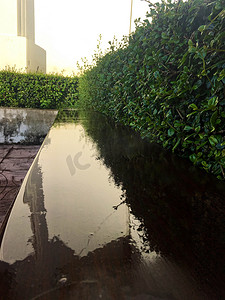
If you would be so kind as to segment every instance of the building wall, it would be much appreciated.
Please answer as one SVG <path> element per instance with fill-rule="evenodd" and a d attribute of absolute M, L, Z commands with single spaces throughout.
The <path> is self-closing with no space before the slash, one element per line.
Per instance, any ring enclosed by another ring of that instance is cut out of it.
<path fill-rule="evenodd" d="M 39 72 L 46 73 L 46 51 L 42 48 L 37 45 L 31 40 L 27 40 L 27 71 L 30 72 Z"/>
<path fill-rule="evenodd" d="M 17 18 L 18 22 L 17 23 L 18 29 L 17 33 L 19 37 L 20 36 L 26 37 L 31 40 L 35 41 L 35 29 L 34 10 L 34 0 L 17 0 L 17 4 L 18 10 Z"/>
<path fill-rule="evenodd" d="M 26 69 L 26 38 L 22 37 L 12 36 L 0 36 L 0 69 L 5 69 L 9 67 L 12 68 L 16 68 L 16 70 L 25 71 Z"/>
<path fill-rule="evenodd" d="M 0 36 L 0 70 L 4 69 L 13 68 L 18 71 L 27 72 L 39 72 L 46 73 L 46 51 L 42 48 L 37 45 L 32 41 L 25 38 L 26 37 L 8 36 Z"/>
<path fill-rule="evenodd" d="M 17 35 L 17 0 L 0 0 L 0 34 L 11 35 Z"/>
<path fill-rule="evenodd" d="M 34 0 L 25 0 L 26 2 L 26 20 L 25 18 L 26 26 L 26 31 L 25 36 L 29 39 L 33 41 L 35 41 L 35 24 L 34 7 Z"/>
<path fill-rule="evenodd" d="M 35 33 L 34 10 L 34 0 L 0 0 L 0 69 L 4 69 L 8 67 L 12 68 L 16 68 L 16 70 L 31 72 L 41 72 L 46 73 L 46 51 L 35 44 Z"/>

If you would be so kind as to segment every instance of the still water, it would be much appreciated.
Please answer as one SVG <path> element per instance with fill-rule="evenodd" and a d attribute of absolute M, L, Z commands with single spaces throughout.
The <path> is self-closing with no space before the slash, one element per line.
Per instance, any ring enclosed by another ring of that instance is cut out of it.
<path fill-rule="evenodd" d="M 224 283 L 225 223 L 224 212 L 225 186 L 210 176 L 196 169 L 188 162 L 169 154 L 158 146 L 142 140 L 138 135 L 124 127 L 114 123 L 100 114 L 88 112 L 65 111 L 60 113 L 45 140 L 21 188 L 11 213 L 2 242 L 0 252 L 0 299 L 142 299 L 157 300 L 224 299 L 225 295 Z"/>

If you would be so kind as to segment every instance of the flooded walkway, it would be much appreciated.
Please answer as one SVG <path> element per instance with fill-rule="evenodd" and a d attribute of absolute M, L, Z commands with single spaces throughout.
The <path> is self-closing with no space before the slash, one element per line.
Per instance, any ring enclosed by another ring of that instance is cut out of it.
<path fill-rule="evenodd" d="M 96 113 L 65 111 L 60 114 L 46 138 L 23 183 L 12 210 L 1 245 L 0 254 L 0 299 L 27 299 L 96 299 L 209 300 L 225 299 L 224 281 L 225 225 L 224 210 L 225 186 L 210 176 L 196 169 L 188 162 L 169 154 L 156 145 L 150 144 L 140 139 L 138 135 Z"/>

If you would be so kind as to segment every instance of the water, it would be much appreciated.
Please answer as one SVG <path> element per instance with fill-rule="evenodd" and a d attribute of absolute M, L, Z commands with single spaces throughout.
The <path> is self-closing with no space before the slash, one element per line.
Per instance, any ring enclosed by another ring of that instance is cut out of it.
<path fill-rule="evenodd" d="M 224 203 L 225 185 L 203 172 L 194 168 L 188 161 L 180 159 L 166 152 L 158 146 L 142 140 L 130 130 L 115 124 L 100 114 L 87 112 L 65 111 L 59 114 L 25 180 L 15 203 L 2 242 L 0 253 L 0 299 L 26 299 L 146 299 L 155 300 L 224 299 L 225 294 L 224 287 L 224 240 L 225 232 Z"/>

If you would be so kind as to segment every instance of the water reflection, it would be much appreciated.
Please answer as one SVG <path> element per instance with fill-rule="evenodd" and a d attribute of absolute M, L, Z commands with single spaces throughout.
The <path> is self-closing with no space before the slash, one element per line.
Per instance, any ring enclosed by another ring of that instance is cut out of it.
<path fill-rule="evenodd" d="M 202 171 L 195 168 L 187 161 L 179 158 L 164 151 L 157 145 L 147 143 L 124 128 L 109 121 L 107 122 L 97 120 L 94 115 L 90 114 L 88 119 L 81 121 L 88 133 L 97 144 L 101 159 L 107 167 L 111 169 L 113 179 L 122 186 L 125 192 L 126 202 L 130 207 L 131 211 L 140 222 L 137 230 L 141 237 L 138 241 L 142 240 L 140 251 L 146 253 L 150 252 L 149 259 L 152 253 L 159 253 L 161 257 L 165 257 L 188 272 L 212 298 L 220 299 L 224 298 L 225 262 L 224 258 L 225 248 L 225 210 L 224 206 L 225 192 L 225 185 Z M 216 297 L 213 293 L 218 293 Z"/>
<path fill-rule="evenodd" d="M 224 185 L 192 167 L 189 163 L 168 154 L 156 145 L 150 145 L 132 132 L 95 113 L 81 113 L 69 111 L 59 115 L 29 173 L 15 203 L 2 244 L 0 270 L 2 277 L 0 283 L 3 299 L 19 299 L 22 293 L 24 299 L 175 299 L 223 299 L 224 293 L 223 283 L 224 277 L 224 212 L 223 201 L 225 193 Z M 127 205 L 132 213 L 129 219 Z"/>
<path fill-rule="evenodd" d="M 23 299 L 38 295 L 53 288 L 57 289 L 58 283 L 65 282 L 72 283 L 78 277 L 79 281 L 94 280 L 88 277 L 80 278 L 80 274 L 72 276 L 65 270 L 75 263 L 77 268 L 81 264 L 86 264 L 90 261 L 100 259 L 108 252 L 107 260 L 115 259 L 116 252 L 122 255 L 124 261 L 129 260 L 129 244 L 126 238 L 129 232 L 128 215 L 128 210 L 125 204 L 115 211 L 112 207 L 117 204 L 121 195 L 121 189 L 108 181 L 109 171 L 105 166 L 96 159 L 97 153 L 94 145 L 85 134 L 83 127 L 79 124 L 62 124 L 56 127 L 52 128 L 45 141 L 38 156 L 35 160 L 18 196 L 10 217 L 7 229 L 2 242 L 1 253 L 1 260 L 10 264 L 10 269 L 13 274 L 13 278 L 9 295 L 13 299 L 17 299 L 24 288 L 28 285 L 27 278 L 31 287 L 27 289 Z M 69 170 L 66 160 L 70 152 L 75 157 L 74 164 L 77 169 L 77 176 L 73 177 Z M 82 158 L 77 156 L 76 153 L 82 153 Z M 15 244 L 24 246 L 20 247 L 14 247 Z M 45 273 L 46 281 L 42 280 Z M 84 256 L 89 258 L 81 260 Z M 83 164 L 82 160 L 89 164 Z M 86 269 L 85 274 L 90 273 Z M 113 266 L 117 265 L 117 260 Z M 35 278 L 31 275 L 35 273 Z M 61 271 L 62 267 L 65 271 Z"/>
<path fill-rule="evenodd" d="M 8 144 L 11 143 L 39 144 L 41 144 L 53 123 L 57 113 L 57 111 L 51 110 L 20 109 L 4 108 L 0 108 L 0 143 Z"/>

